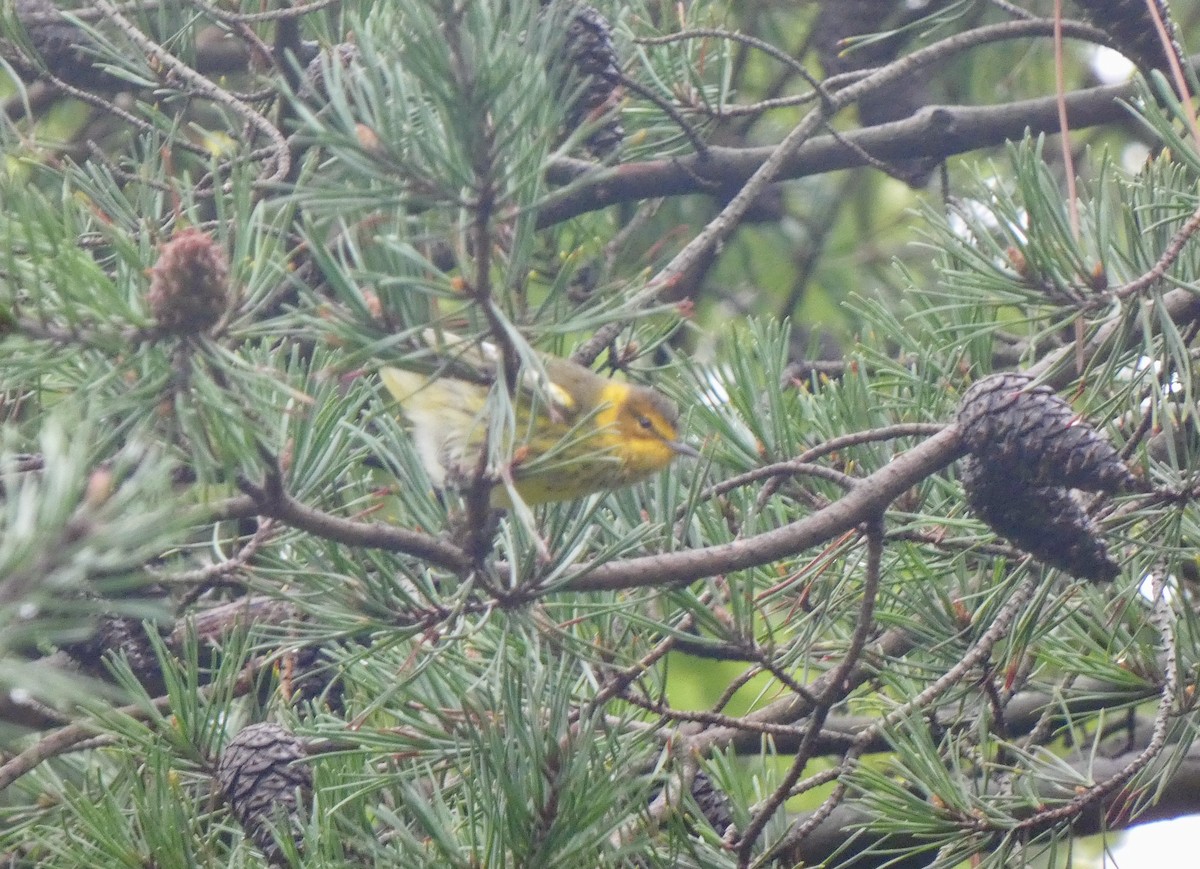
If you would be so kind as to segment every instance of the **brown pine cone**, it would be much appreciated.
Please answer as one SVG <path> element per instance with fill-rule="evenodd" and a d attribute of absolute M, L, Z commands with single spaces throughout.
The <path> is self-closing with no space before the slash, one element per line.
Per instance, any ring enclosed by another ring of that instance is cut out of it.
<path fill-rule="evenodd" d="M 336 712 L 344 710 L 344 683 L 339 669 L 329 655 L 327 649 L 319 644 L 311 644 L 287 651 L 280 660 L 280 686 L 285 698 L 294 703 L 320 701 Z"/>
<path fill-rule="evenodd" d="M 91 90 L 121 88 L 129 85 L 98 66 L 96 62 L 98 46 L 90 34 L 66 18 L 52 0 L 14 0 L 13 9 L 17 19 L 24 26 L 29 44 L 40 56 L 36 59 L 21 56 L 13 50 L 0 52 L 18 66 L 23 74 L 37 76 L 46 71 L 72 85 Z"/>
<path fill-rule="evenodd" d="M 620 64 L 607 20 L 592 6 L 581 4 L 570 7 L 565 14 L 566 30 L 561 54 L 574 73 L 574 86 L 577 90 L 568 111 L 565 123 L 568 131 L 605 119 L 588 136 L 585 145 L 594 156 L 603 157 L 613 152 L 624 139 L 624 128 L 613 112 L 620 98 L 621 86 Z"/>
<path fill-rule="evenodd" d="M 133 674 L 148 692 L 155 695 L 163 693 L 166 688 L 160 663 L 142 620 L 134 617 L 105 614 L 99 619 L 91 632 L 86 638 L 62 646 L 62 651 L 77 662 L 83 672 L 102 678 L 109 677 L 104 657 L 108 654 L 124 656 Z"/>
<path fill-rule="evenodd" d="M 272 830 L 273 821 L 283 834 L 298 835 L 295 825 L 298 798 L 306 799 L 312 788 L 311 770 L 304 761 L 306 754 L 303 743 L 284 727 L 269 722 L 246 726 L 227 745 L 217 764 L 216 779 L 232 812 L 256 846 L 260 848 L 271 865 L 286 865 L 286 860 Z"/>
<path fill-rule="evenodd" d="M 735 824 L 728 795 L 719 789 L 708 774 L 702 770 L 698 770 L 693 780 L 691 789 L 692 795 L 705 818 L 718 834 L 723 835 L 729 827 Z"/>
<path fill-rule="evenodd" d="M 734 819 L 730 800 L 727 794 L 718 788 L 709 775 L 704 770 L 698 769 L 692 781 L 691 793 L 702 818 L 720 835 L 724 835 L 728 828 L 734 824 Z M 697 819 L 695 813 L 688 810 L 683 814 L 682 818 L 688 830 L 694 832 Z M 648 802 L 652 803 L 662 795 L 662 786 L 657 786 L 650 793 Z"/>
<path fill-rule="evenodd" d="M 1107 34 L 1113 47 L 1134 62 L 1144 73 L 1152 69 L 1169 70 L 1168 56 L 1158 35 L 1158 31 L 1147 9 L 1145 0 L 1078 0 L 1078 4 L 1089 21 Z M 1180 60 L 1185 56 L 1179 44 L 1176 25 L 1164 0 L 1156 0 L 1157 11 L 1172 41 L 1171 49 Z"/>
<path fill-rule="evenodd" d="M 1047 386 L 1034 384 L 1032 378 L 1019 373 L 997 373 L 978 380 L 963 396 L 956 416 L 964 444 L 996 473 L 1018 478 L 1029 486 L 1042 487 L 1061 486 L 1108 493 L 1141 488 L 1141 483 L 1129 470 L 1111 444 L 1079 417 L 1073 409 Z"/>
<path fill-rule="evenodd" d="M 151 282 L 146 301 L 160 329 L 168 333 L 186 336 L 207 332 L 217 323 L 229 306 L 229 266 L 224 252 L 212 237 L 198 229 L 190 228 L 178 233 L 162 245 L 158 258 L 151 270 Z"/>
<path fill-rule="evenodd" d="M 1016 477 L 987 463 L 985 458 L 972 455 L 963 459 L 962 480 L 970 509 L 996 533 L 1045 564 L 1081 578 L 1099 582 L 1112 580 L 1119 574 L 1119 566 L 1111 559 L 1094 523 L 1064 486 L 1032 487 Z"/>
<path fill-rule="evenodd" d="M 334 45 L 326 51 L 317 53 L 305 66 L 298 95 L 310 103 L 318 106 L 327 103 L 330 98 L 325 73 L 325 65 L 340 67 L 342 74 L 349 75 L 351 69 L 359 59 L 358 45 L 350 41 Z"/>

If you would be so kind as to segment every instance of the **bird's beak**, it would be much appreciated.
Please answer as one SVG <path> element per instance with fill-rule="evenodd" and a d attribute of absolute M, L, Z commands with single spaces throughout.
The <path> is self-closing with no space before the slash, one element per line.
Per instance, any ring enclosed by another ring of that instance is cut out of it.
<path fill-rule="evenodd" d="M 681 441 L 666 441 L 667 445 L 677 454 L 697 459 L 701 458 L 701 454 L 697 449 L 686 443 Z"/>

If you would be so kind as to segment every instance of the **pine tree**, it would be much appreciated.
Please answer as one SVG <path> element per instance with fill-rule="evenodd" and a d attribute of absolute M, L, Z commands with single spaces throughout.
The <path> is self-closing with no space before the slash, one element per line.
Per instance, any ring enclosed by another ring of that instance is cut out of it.
<path fill-rule="evenodd" d="M 0 192 L 0 853 L 11 866 L 607 867 L 1008 866 L 1062 858 L 1079 836 L 1184 811 L 1194 790 L 1196 380 L 1199 136 L 1171 68 L 1177 42 L 1147 40 L 1166 3 L 1062 23 L 1078 44 L 1127 46 L 1141 72 L 1123 91 L 1079 86 L 1063 95 L 1074 135 L 1092 124 L 1096 147 L 1065 162 L 1042 134 L 1058 131 L 1049 21 L 1002 3 L 937 3 L 755 4 L 533 0 L 129 5 L 100 0 L 75 9 L 22 1 L 0 13 L 0 51 L 8 77 Z M 701 460 L 680 458 L 647 482 L 571 501 L 494 510 L 483 486 L 526 463 L 515 397 L 536 385 L 550 355 L 669 395 Z M 488 384 L 489 437 L 475 476 L 437 490 L 377 369 L 385 365 Z M 1037 46 L 1036 73 L 1012 63 L 1010 103 L 887 114 L 885 102 L 993 100 L 995 60 Z M 1158 152 L 1131 169 L 1115 161 L 1133 115 Z M 1072 77 L 1086 54 L 1069 42 Z"/>

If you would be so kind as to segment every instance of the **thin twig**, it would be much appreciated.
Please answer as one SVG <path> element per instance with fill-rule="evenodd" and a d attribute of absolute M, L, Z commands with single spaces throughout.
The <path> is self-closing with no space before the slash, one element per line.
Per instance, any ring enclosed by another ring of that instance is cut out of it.
<path fill-rule="evenodd" d="M 259 181 L 268 185 L 280 183 L 286 177 L 290 167 L 291 157 L 287 143 L 281 132 L 261 114 L 213 83 L 145 35 L 134 23 L 124 16 L 110 0 L 95 0 L 95 5 L 133 42 L 150 55 L 159 63 L 188 84 L 200 95 L 225 107 L 244 120 L 271 142 L 270 152 L 273 162 L 273 171 Z"/>
<path fill-rule="evenodd" d="M 1165 275 L 1170 266 L 1177 260 L 1187 243 L 1200 228 L 1200 208 L 1197 208 L 1173 236 L 1154 265 L 1147 272 L 1130 282 L 1112 291 L 1112 295 L 1121 300 L 1141 293 L 1158 283 Z"/>
<path fill-rule="evenodd" d="M 825 820 L 844 798 L 848 787 L 845 776 L 857 765 L 859 759 L 873 741 L 886 730 L 926 707 L 960 681 L 981 663 L 989 658 L 996 643 L 1007 636 L 1013 623 L 1041 583 L 1041 574 L 1035 570 L 1019 584 L 1009 599 L 997 613 L 993 622 L 957 663 L 915 696 L 883 716 L 872 726 L 865 729 L 856 736 L 854 746 L 845 756 L 837 768 L 838 782 L 834 790 L 821 806 L 773 846 L 757 865 L 765 866 L 773 856 L 785 850 L 803 839 Z"/>
<path fill-rule="evenodd" d="M 342 0 L 314 0 L 308 3 L 285 6 L 265 12 L 253 13 L 239 13 L 226 11 L 201 0 L 189 0 L 190 3 L 215 19 L 228 24 L 250 24 L 298 18 L 338 4 Z"/>
<path fill-rule="evenodd" d="M 1063 44 L 1063 27 L 1062 0 L 1054 0 L 1054 32 L 1053 36 L 1055 67 L 1056 100 L 1058 104 L 1061 149 L 1067 190 L 1066 199 L 1073 240 L 1078 241 L 1080 234 L 1080 222 L 1073 157 L 1071 150 L 1066 102 L 1065 68 Z"/>
<path fill-rule="evenodd" d="M 93 719 L 64 727 L 44 737 L 0 766 L 0 792 L 47 760 L 80 748 L 96 737 L 105 738 L 101 720 Z M 172 696 L 164 695 L 147 702 L 136 702 L 113 710 L 109 715 L 122 716 L 142 721 L 167 713 L 171 710 Z M 247 693 L 256 682 L 261 661 L 254 659 L 243 668 L 232 687 L 224 685 L 218 687 L 224 696 L 237 697 Z M 216 685 L 200 689 L 202 697 L 219 689 Z"/>
<path fill-rule="evenodd" d="M 813 746 L 834 703 L 846 696 L 853 684 L 848 677 L 860 664 L 860 657 L 874 628 L 874 607 L 880 584 L 882 557 L 884 546 L 884 526 L 882 514 L 877 514 L 866 523 L 867 554 L 863 583 L 863 595 L 854 631 L 848 648 L 835 669 L 829 673 L 817 698 L 818 703 L 807 724 L 809 728 L 789 770 L 774 791 L 757 811 L 741 835 L 737 847 L 739 858 L 739 869 L 749 866 L 752 854 L 759 837 L 767 824 L 788 798 L 810 760 Z"/>
<path fill-rule="evenodd" d="M 1064 805 L 1036 814 L 1014 826 L 1013 830 L 1037 829 L 1076 817 L 1087 808 L 1118 790 L 1135 775 L 1145 769 L 1161 752 L 1166 745 L 1179 687 L 1178 649 L 1175 637 L 1173 617 L 1165 592 L 1167 588 L 1162 570 L 1154 572 L 1152 584 L 1152 622 L 1159 631 L 1165 664 L 1161 691 L 1150 740 L 1139 754 L 1115 774 L 1080 793 Z"/>

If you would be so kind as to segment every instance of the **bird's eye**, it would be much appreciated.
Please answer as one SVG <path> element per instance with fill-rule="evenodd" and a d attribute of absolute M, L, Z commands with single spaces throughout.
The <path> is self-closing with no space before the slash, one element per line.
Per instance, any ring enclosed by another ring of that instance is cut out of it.
<path fill-rule="evenodd" d="M 642 416 L 638 416 L 638 423 L 645 431 L 653 431 L 653 426 L 652 421 L 648 417 Z"/>

